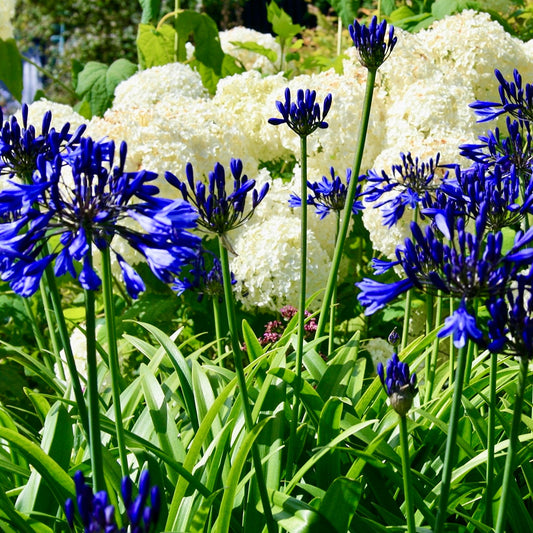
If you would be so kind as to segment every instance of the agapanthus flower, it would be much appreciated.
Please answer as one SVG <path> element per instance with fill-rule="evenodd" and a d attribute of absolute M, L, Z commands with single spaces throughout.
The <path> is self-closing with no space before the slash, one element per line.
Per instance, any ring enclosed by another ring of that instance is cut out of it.
<path fill-rule="evenodd" d="M 344 209 L 347 195 L 347 191 L 351 176 L 351 169 L 347 169 L 345 184 L 340 177 L 335 175 L 335 169 L 330 167 L 331 181 L 325 175 L 320 182 L 313 182 L 307 181 L 307 186 L 313 193 L 308 195 L 307 204 L 315 207 L 316 214 L 320 216 L 320 220 L 324 218 L 332 211 L 338 214 Z M 361 186 L 359 183 L 356 188 L 355 199 L 352 209 L 352 213 L 356 214 L 363 208 L 363 204 L 359 199 L 361 196 Z M 292 194 L 289 199 L 289 207 L 301 207 L 301 199 L 297 194 Z"/>
<path fill-rule="evenodd" d="M 449 320 L 445 329 L 446 333 L 454 335 L 456 346 L 462 344 L 465 332 L 475 339 L 479 337 L 465 314 L 466 304 L 477 298 L 488 300 L 503 294 L 509 288 L 519 272 L 533 258 L 533 249 L 527 247 L 533 239 L 533 229 L 524 233 L 518 232 L 510 249 L 504 249 L 502 232 L 487 232 L 487 208 L 482 209 L 475 222 L 474 232 L 467 232 L 464 218 L 440 215 L 435 218 L 436 230 L 429 224 L 423 232 L 415 222 L 411 224 L 412 237 L 396 250 L 397 260 L 388 263 L 381 261 L 378 268 L 381 273 L 393 267 L 403 269 L 404 278 L 389 284 L 366 278 L 356 284 L 361 289 L 358 298 L 368 315 L 382 308 L 402 293 L 414 287 L 429 293 L 439 292 L 460 299 L 462 304 Z"/>
<path fill-rule="evenodd" d="M 533 175 L 530 173 L 520 176 L 515 166 L 511 165 L 507 170 L 498 163 L 491 166 L 481 163 L 476 163 L 469 168 L 464 170 L 457 167 L 454 177 L 450 175 L 443 182 L 433 204 L 421 211 L 432 218 L 438 213 L 443 213 L 446 209 L 454 211 L 474 220 L 479 216 L 481 209 L 486 210 L 486 221 L 489 231 L 498 231 L 506 227 L 517 226 L 528 214 L 533 212 Z"/>
<path fill-rule="evenodd" d="M 413 209 L 425 206 L 430 203 L 441 183 L 441 179 L 436 173 L 439 164 L 440 154 L 436 155 L 435 160 L 431 159 L 427 162 L 420 161 L 417 156 L 413 159 L 411 153 L 404 154 L 400 154 L 402 162 L 392 166 L 392 176 L 383 171 L 379 173 L 374 170 L 369 171 L 366 178 L 368 184 L 364 193 L 365 198 L 370 202 L 378 202 L 373 206 L 382 210 L 384 224 L 390 227 L 396 224 L 403 215 L 406 207 Z M 392 191 L 392 196 L 380 202 L 383 195 Z"/>
<path fill-rule="evenodd" d="M 488 303 L 487 307 L 491 316 L 487 323 L 490 341 L 487 347 L 491 352 L 504 353 L 517 357 L 524 357 L 533 360 L 533 289 L 532 280 L 533 272 L 530 268 L 528 273 L 518 277 L 513 287 L 506 291 L 505 295 Z"/>
<path fill-rule="evenodd" d="M 482 331 L 478 328 L 475 317 L 467 311 L 466 304 L 464 300 L 462 300 L 458 308 L 450 316 L 445 319 L 444 327 L 439 331 L 438 336 L 442 338 L 452 335 L 454 344 L 456 348 L 463 348 L 466 344 L 468 338 L 480 343 L 483 337 Z"/>
<path fill-rule="evenodd" d="M 358 53 L 361 64 L 369 70 L 377 70 L 389 56 L 397 43 L 397 38 L 394 34 L 394 28 L 391 24 L 387 36 L 387 24 L 385 20 L 378 24 L 377 17 L 374 16 L 368 26 L 361 24 L 355 19 L 353 25 L 349 25 L 349 29 L 350 35 Z"/>
<path fill-rule="evenodd" d="M 324 129 L 328 127 L 328 123 L 324 120 L 329 112 L 332 101 L 332 95 L 329 94 L 325 97 L 322 110 L 316 100 L 316 91 L 298 89 L 295 102 L 291 100 L 290 88 L 286 88 L 285 93 L 285 102 L 276 101 L 276 106 L 283 118 L 271 118 L 267 121 L 273 125 L 287 124 L 293 131 L 301 137 L 306 137 L 312 133 L 317 129 Z"/>
<path fill-rule="evenodd" d="M 85 125 L 80 126 L 74 133 L 70 133 L 70 124 L 66 123 L 59 132 L 50 127 L 52 118 L 51 111 L 44 114 L 40 133 L 37 132 L 34 126 L 28 124 L 28 107 L 25 103 L 22 107 L 22 127 L 14 115 L 9 121 L 3 122 L 3 116 L 0 109 L 0 175 L 5 175 L 11 178 L 15 176 L 28 183 L 31 182 L 32 173 L 36 170 L 38 156 L 45 156 L 48 160 L 52 160 L 62 151 L 67 150 L 77 145 L 86 127 Z"/>
<path fill-rule="evenodd" d="M 494 72 L 499 84 L 499 88 L 500 102 L 480 101 L 473 102 L 470 106 L 475 110 L 475 113 L 481 117 L 477 122 L 483 122 L 492 120 L 503 114 L 508 114 L 520 120 L 531 122 L 533 119 L 533 85 L 527 83 L 523 86 L 522 77 L 516 68 L 513 73 L 513 81 L 507 81 L 500 71 L 497 68 Z"/>
<path fill-rule="evenodd" d="M 221 302 L 223 298 L 223 280 L 221 264 L 219 259 L 213 254 L 207 250 L 202 249 L 195 258 L 175 281 L 172 287 L 175 292 L 180 295 L 187 291 L 197 292 L 198 296 L 198 301 L 201 301 L 206 294 L 211 299 L 216 298 Z M 237 281 L 231 272 L 231 284 L 234 285 Z M 206 257 L 211 264 L 211 268 L 207 267 L 206 262 Z"/>
<path fill-rule="evenodd" d="M 74 477 L 78 513 L 84 528 L 84 533 L 149 533 L 154 532 L 158 521 L 161 507 L 160 489 L 156 486 L 150 486 L 149 472 L 145 470 L 141 474 L 139 486 L 139 492 L 136 498 L 132 498 L 133 485 L 129 477 L 123 478 L 121 491 L 126 513 L 123 527 L 119 528 L 117 524 L 115 507 L 109 503 L 109 494 L 103 490 L 94 494 L 92 488 L 86 484 L 82 471 L 77 471 Z M 74 528 L 75 518 L 75 506 L 73 500 L 69 498 L 65 503 L 65 515 L 70 527 Z"/>
<path fill-rule="evenodd" d="M 228 194 L 226 190 L 226 173 L 224 168 L 220 163 L 216 163 L 213 171 L 209 173 L 209 182 L 207 187 L 201 180 L 195 183 L 192 164 L 188 163 L 186 167 L 186 181 L 182 181 L 171 173 L 167 171 L 165 175 L 167 181 L 179 190 L 184 200 L 193 205 L 198 214 L 197 226 L 204 231 L 222 236 L 245 223 L 253 214 L 254 210 L 264 198 L 270 186 L 267 182 L 259 191 L 255 188 L 256 182 L 243 173 L 243 165 L 241 159 L 232 159 L 230 163 L 230 169 L 233 180 L 233 190 Z M 251 207 L 246 207 L 247 194 L 251 192 Z"/>
<path fill-rule="evenodd" d="M 146 171 L 127 173 L 124 169 L 127 149 L 125 142 L 120 145 L 118 166 L 114 166 L 114 143 L 103 145 L 88 138 L 81 138 L 78 147 L 65 155 L 58 155 L 50 162 L 45 156 L 39 155 L 33 184 L 25 186 L 25 207 L 21 208 L 20 198 L 14 198 L 23 186 L 12 183 L 12 188 L 0 191 L 0 203 L 16 215 L 16 220 L 0 225 L 0 246 L 5 248 L 8 262 L 3 265 L 2 279 L 9 282 L 13 290 L 23 296 L 29 296 L 35 292 L 46 266 L 53 263 L 55 275 L 71 274 L 84 289 L 93 290 L 98 289 L 102 281 L 92 267 L 92 251 L 96 248 L 113 250 L 113 238 L 120 237 L 144 256 L 155 275 L 164 282 L 170 283 L 189 259 L 193 258 L 200 239 L 186 230 L 195 227 L 196 214 L 189 204 L 180 200 L 169 202 L 157 198 L 158 188 L 149 183 L 156 179 L 156 174 Z M 128 293 L 135 298 L 144 287 L 141 277 L 120 255 L 116 254 Z M 75 262 L 81 263 L 81 272 L 76 269 Z"/>
<path fill-rule="evenodd" d="M 414 398 L 418 392 L 416 385 L 417 381 L 416 373 L 410 373 L 408 364 L 400 361 L 397 354 L 393 353 L 392 357 L 387 361 L 386 373 L 382 362 L 378 363 L 376 371 L 389 398 L 391 405 L 400 416 L 405 416 L 411 408 Z"/>

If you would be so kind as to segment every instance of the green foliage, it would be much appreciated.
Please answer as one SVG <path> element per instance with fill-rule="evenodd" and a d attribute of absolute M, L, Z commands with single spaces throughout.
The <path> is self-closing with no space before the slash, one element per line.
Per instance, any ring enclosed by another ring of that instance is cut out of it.
<path fill-rule="evenodd" d="M 7 88 L 16 99 L 20 101 L 22 94 L 22 59 L 14 39 L 2 40 L 0 38 L 0 78 L 5 84 Z"/>
<path fill-rule="evenodd" d="M 360 6 L 360 2 L 356 0 L 330 0 L 331 5 L 337 14 L 341 19 L 344 26 L 347 27 L 357 18 L 358 10 Z M 386 13 L 384 4 L 381 6 L 385 13 Z"/>
<path fill-rule="evenodd" d="M 115 89 L 120 82 L 125 80 L 132 76 L 137 70 L 137 66 L 126 59 L 118 59 L 109 66 L 98 62 L 89 62 L 77 76 L 76 93 L 83 102 L 87 102 L 89 105 L 91 116 L 102 116 L 107 109 L 111 107 L 114 96 Z"/>
<path fill-rule="evenodd" d="M 159 18 L 160 14 L 161 6 L 161 0 L 138 0 L 142 8 L 142 12 L 141 23 L 146 24 L 153 24 L 157 22 Z"/>

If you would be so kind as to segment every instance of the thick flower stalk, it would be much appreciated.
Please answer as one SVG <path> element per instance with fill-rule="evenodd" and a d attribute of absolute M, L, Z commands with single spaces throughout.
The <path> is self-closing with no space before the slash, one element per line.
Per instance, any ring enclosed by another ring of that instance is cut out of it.
<path fill-rule="evenodd" d="M 122 527 L 118 527 L 115 507 L 111 505 L 108 493 L 104 490 L 94 493 L 92 488 L 86 484 L 82 471 L 77 471 L 74 477 L 76 492 L 76 502 L 78 513 L 76 513 L 76 507 L 72 499 L 68 499 L 65 503 L 65 515 L 70 528 L 74 529 L 77 515 L 81 521 L 84 533 L 154 533 L 159 518 L 161 507 L 161 498 L 158 486 L 150 486 L 149 472 L 145 470 L 140 477 L 138 496 L 133 499 L 133 485 L 130 477 L 124 477 L 122 481 L 122 497 L 126 512 Z"/>
<path fill-rule="evenodd" d="M 387 363 L 386 372 L 382 363 L 378 363 L 377 372 L 381 382 L 389 398 L 390 404 L 400 417 L 400 429 L 401 451 L 407 524 L 409 533 L 416 533 L 414 513 L 414 500 L 412 492 L 407 423 L 406 416 L 412 406 L 413 400 L 418 392 L 416 385 L 417 378 L 415 373 L 410 373 L 408 364 L 400 361 L 397 354 L 395 352 Z"/>
<path fill-rule="evenodd" d="M 378 69 L 390 55 L 397 42 L 397 38 L 394 34 L 394 27 L 390 25 L 387 33 L 387 24 L 385 20 L 379 23 L 375 15 L 368 26 L 361 24 L 355 19 L 353 25 L 349 25 L 349 32 L 353 42 L 357 50 L 361 64 L 368 69 L 374 71 Z"/>
<path fill-rule="evenodd" d="M 316 100 L 316 91 L 299 89 L 296 94 L 296 100 L 292 102 L 290 89 L 286 87 L 285 94 L 285 102 L 276 101 L 276 107 L 283 118 L 269 118 L 268 122 L 273 125 L 287 124 L 288 127 L 301 137 L 306 137 L 318 129 L 324 129 L 328 127 L 328 123 L 324 120 L 329 112 L 332 101 L 332 95 L 328 94 L 325 98 L 321 109 L 320 104 Z"/>

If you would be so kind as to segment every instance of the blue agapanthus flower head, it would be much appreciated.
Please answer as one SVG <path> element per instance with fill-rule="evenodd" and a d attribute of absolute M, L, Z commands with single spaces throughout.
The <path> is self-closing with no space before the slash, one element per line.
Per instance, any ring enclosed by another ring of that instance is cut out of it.
<path fill-rule="evenodd" d="M 530 122 L 533 120 L 533 85 L 529 83 L 523 84 L 522 77 L 516 68 L 513 73 L 513 81 L 506 80 L 502 73 L 496 69 L 495 75 L 499 83 L 499 90 L 500 102 L 482 101 L 477 101 L 469 105 L 480 118 L 477 122 L 483 122 L 492 120 L 504 114 L 508 114 L 519 120 Z"/>
<path fill-rule="evenodd" d="M 488 303 L 487 307 L 489 311 L 490 317 L 487 325 L 490 339 L 488 346 L 489 350 L 496 353 L 504 353 L 517 357 L 525 357 L 533 360 L 533 268 L 518 277 L 512 288 L 507 291 L 502 297 L 494 299 Z"/>
<path fill-rule="evenodd" d="M 37 132 L 36 127 L 28 123 L 28 107 L 25 103 L 22 107 L 22 126 L 14 116 L 4 123 L 2 114 L 0 109 L 0 175 L 5 175 L 11 178 L 15 176 L 29 184 L 37 165 L 37 158 L 43 156 L 52 161 L 59 153 L 77 146 L 78 142 L 86 128 L 85 124 L 79 127 L 74 133 L 70 133 L 70 124 L 66 123 L 59 132 L 51 127 L 52 115 L 50 111 L 45 113 L 42 120 L 41 131 Z"/>
<path fill-rule="evenodd" d="M 379 173 L 371 169 L 366 176 L 367 184 L 364 195 L 369 202 L 378 202 L 373 206 L 382 210 L 384 224 L 390 227 L 394 225 L 402 218 L 407 207 L 413 210 L 417 208 L 426 206 L 432 202 L 441 184 L 442 180 L 446 178 L 446 173 L 441 176 L 436 172 L 439 165 L 440 154 L 436 155 L 435 160 L 420 161 L 418 157 L 413 158 L 412 153 L 400 153 L 401 163 L 392 166 L 390 175 L 384 171 Z M 386 199 L 382 199 L 384 195 Z"/>
<path fill-rule="evenodd" d="M 452 335 L 454 344 L 456 348 L 463 348 L 466 344 L 467 340 L 470 339 L 478 343 L 483 340 L 483 332 L 478 328 L 475 317 L 467 311 L 465 300 L 462 300 L 458 308 L 450 316 L 445 319 L 444 327 L 439 332 L 437 336 L 443 338 Z"/>
<path fill-rule="evenodd" d="M 379 23 L 375 15 L 368 26 L 361 24 L 355 19 L 353 25 L 349 25 L 349 31 L 353 42 L 358 52 L 360 61 L 362 65 L 370 70 L 377 70 L 389 56 L 397 43 L 397 38 L 394 34 L 394 28 L 391 24 L 387 30 L 387 24 L 385 20 Z"/>
<path fill-rule="evenodd" d="M 149 171 L 125 172 L 126 146 L 123 142 L 120 147 L 118 164 L 114 166 L 114 144 L 97 142 L 85 137 L 80 139 L 78 148 L 66 154 L 59 154 L 51 161 L 39 155 L 33 184 L 22 186 L 14 183 L 0 193 L 0 204 L 11 213 L 11 220 L 0 225 L 0 246 L 6 250 L 7 262 L 3 263 L 2 279 L 9 282 L 13 290 L 23 296 L 29 296 L 35 292 L 46 266 L 53 263 L 55 275 L 71 274 L 84 289 L 93 290 L 100 288 L 101 280 L 92 265 L 92 254 L 95 249 L 113 249 L 113 240 L 120 237 L 144 256 L 155 275 L 168 284 L 178 275 L 183 264 L 193 257 L 201 239 L 187 231 L 195 226 L 196 214 L 189 204 L 180 200 L 171 202 L 157 198 L 158 188 L 151 184 L 157 175 Z M 124 259 L 120 254 L 116 254 L 128 293 L 134 298 L 145 288 L 141 277 Z"/>
<path fill-rule="evenodd" d="M 326 217 L 332 211 L 338 215 L 344 209 L 349 185 L 352 173 L 351 169 L 347 169 L 345 181 L 339 176 L 335 174 L 335 170 L 332 166 L 330 169 L 331 180 L 324 176 L 321 181 L 315 182 L 307 181 L 307 186 L 312 192 L 307 199 L 307 204 L 315 207 L 316 213 L 322 219 Z M 361 185 L 358 183 L 355 193 L 355 198 L 352 209 L 352 213 L 356 214 L 364 207 L 360 199 L 361 195 Z M 289 207 L 301 207 L 301 198 L 293 193 L 289 199 Z"/>
<path fill-rule="evenodd" d="M 126 513 L 125 525 L 119 529 L 117 524 L 115 507 L 111 505 L 107 491 L 100 491 L 95 494 L 90 486 L 86 483 L 82 472 L 78 470 L 74 476 L 76 492 L 76 501 L 79 517 L 84 528 L 84 533 L 154 533 L 159 518 L 161 507 L 160 489 L 156 486 L 150 486 L 149 472 L 145 470 L 141 473 L 138 495 L 133 499 L 133 483 L 129 477 L 123 478 L 121 491 Z M 74 527 L 76 516 L 76 507 L 72 499 L 68 499 L 65 503 L 65 515 L 70 528 Z"/>
<path fill-rule="evenodd" d="M 230 170 L 232 178 L 228 183 L 225 169 L 220 163 L 216 163 L 214 169 L 210 172 L 207 185 L 201 180 L 195 182 L 192 163 L 188 163 L 186 167 L 186 180 L 182 181 L 168 171 L 165 175 L 168 182 L 179 190 L 184 200 L 190 203 L 195 209 L 198 214 L 197 222 L 200 229 L 210 233 L 222 236 L 245 223 L 253 214 L 254 210 L 265 197 L 269 189 L 269 183 L 264 184 L 259 191 L 255 188 L 256 182 L 243 173 L 243 165 L 240 159 L 232 159 L 230 163 Z M 251 195 L 251 205 L 246 205 Z"/>
<path fill-rule="evenodd" d="M 316 100 L 316 91 L 299 89 L 296 94 L 296 100 L 292 102 L 290 89 L 286 87 L 285 94 L 285 102 L 276 101 L 276 106 L 282 117 L 283 118 L 271 118 L 267 121 L 273 125 L 287 124 L 293 131 L 301 137 L 306 137 L 312 133 L 317 129 L 324 129 L 329 126 L 325 119 L 331 107 L 332 99 L 332 95 L 328 94 L 324 100 L 322 110 L 319 103 Z"/>
<path fill-rule="evenodd" d="M 387 363 L 386 372 L 383 365 L 380 361 L 377 366 L 377 372 L 383 386 L 390 400 L 391 405 L 400 416 L 405 416 L 411 408 L 414 398 L 418 392 L 416 385 L 417 378 L 415 373 L 410 373 L 408 364 L 400 361 L 397 354 L 393 353 Z"/>

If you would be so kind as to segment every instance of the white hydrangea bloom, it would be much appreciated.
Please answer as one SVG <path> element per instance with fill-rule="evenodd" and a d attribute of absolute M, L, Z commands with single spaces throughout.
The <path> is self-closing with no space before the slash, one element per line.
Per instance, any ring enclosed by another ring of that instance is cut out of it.
<path fill-rule="evenodd" d="M 13 27 L 11 21 L 14 15 L 15 9 L 15 0 L 3 0 L 0 4 L 0 40 L 6 40 L 14 38 L 13 31 Z"/>
<path fill-rule="evenodd" d="M 224 31 L 219 32 L 219 36 L 222 49 L 224 52 L 238 59 L 247 70 L 257 70 L 264 74 L 274 74 L 277 70 L 276 65 L 271 62 L 268 58 L 261 54 L 239 47 L 237 43 L 251 42 L 271 50 L 275 52 L 279 62 L 281 51 L 281 47 L 276 41 L 274 36 L 240 26 Z"/>
<path fill-rule="evenodd" d="M 374 367 L 374 372 L 375 374 L 379 363 L 383 363 L 384 368 L 394 352 L 394 349 L 387 340 L 378 337 L 369 339 L 363 342 L 363 349 L 369 354 Z"/>
<path fill-rule="evenodd" d="M 80 126 L 89 122 L 86 119 L 73 110 L 71 106 L 54 102 L 44 99 L 40 99 L 28 106 L 28 123 L 34 125 L 39 133 L 43 117 L 49 110 L 52 114 L 51 128 L 52 127 L 59 131 L 67 121 L 71 127 L 70 131 L 73 132 Z M 22 121 L 22 115 L 20 110 L 16 114 L 17 120 Z"/>
<path fill-rule="evenodd" d="M 188 65 L 181 63 L 171 63 L 166 65 L 153 67 L 139 72 L 121 83 L 116 87 L 113 105 L 113 110 L 120 110 L 129 113 L 132 108 L 143 107 L 149 107 L 162 101 L 168 101 L 181 102 L 187 105 L 182 99 L 198 99 L 207 98 L 207 92 L 202 83 L 200 75 Z"/>

